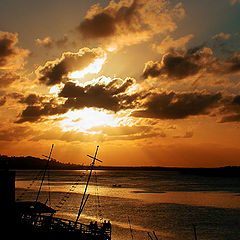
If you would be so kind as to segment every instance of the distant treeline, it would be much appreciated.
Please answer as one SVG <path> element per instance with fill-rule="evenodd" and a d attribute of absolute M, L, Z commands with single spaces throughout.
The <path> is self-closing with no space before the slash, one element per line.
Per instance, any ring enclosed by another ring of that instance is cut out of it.
<path fill-rule="evenodd" d="M 46 159 L 42 159 L 30 156 L 24 157 L 18 157 L 12 156 L 14 157 L 9 157 L 4 155 L 0 155 L 0 169 L 7 169 L 5 168 L 12 169 L 43 169 L 45 168 L 47 164 L 47 160 Z M 85 166 L 69 163 L 63 163 L 55 160 L 51 160 L 49 163 L 49 168 L 55 170 L 59 169 L 70 170 L 80 169 Z"/>
<path fill-rule="evenodd" d="M 215 168 L 188 168 L 166 167 L 125 167 L 103 166 L 95 166 L 94 169 L 99 170 L 111 170 L 134 171 L 176 171 L 180 174 L 198 175 L 202 176 L 211 177 L 240 177 L 240 166 L 230 166 Z M 9 157 L 4 155 L 0 155 L 0 169 L 44 169 L 47 164 L 47 160 L 34 157 L 30 156 L 24 157 Z M 67 163 L 63 163 L 55 160 L 51 160 L 49 164 L 49 168 L 53 170 L 87 170 L 90 166 L 78 164 Z"/>

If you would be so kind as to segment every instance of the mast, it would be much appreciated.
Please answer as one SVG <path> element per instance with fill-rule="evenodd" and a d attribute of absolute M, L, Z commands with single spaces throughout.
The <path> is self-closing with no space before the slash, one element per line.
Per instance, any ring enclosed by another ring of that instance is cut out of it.
<path fill-rule="evenodd" d="M 85 200 L 85 198 L 87 190 L 89 183 L 92 173 L 95 162 L 96 161 L 102 162 L 102 161 L 96 158 L 99 146 L 97 146 L 94 157 L 93 157 L 89 155 L 86 155 L 94 160 L 92 161 L 89 174 L 87 181 L 83 195 L 79 209 L 79 210 L 75 223 L 76 225 L 82 212 L 87 200 L 89 196 L 89 193 L 86 198 Z"/>
<path fill-rule="evenodd" d="M 40 194 L 44 179 L 45 178 L 46 172 L 48 168 L 51 157 L 52 152 L 54 145 L 55 144 L 52 144 L 50 152 L 48 158 L 47 156 L 48 160 L 47 158 L 47 163 L 45 167 L 43 175 L 39 189 L 37 195 L 35 202 L 37 202 Z"/>

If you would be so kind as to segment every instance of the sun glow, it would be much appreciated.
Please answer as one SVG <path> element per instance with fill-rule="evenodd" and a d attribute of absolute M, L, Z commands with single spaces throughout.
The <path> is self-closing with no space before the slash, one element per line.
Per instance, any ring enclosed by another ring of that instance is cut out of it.
<path fill-rule="evenodd" d="M 108 52 L 113 52 L 117 50 L 117 47 L 113 45 L 112 46 L 108 46 L 107 49 Z"/>
<path fill-rule="evenodd" d="M 109 114 L 106 110 L 98 110 L 91 108 L 85 108 L 81 110 L 71 111 L 70 111 L 63 115 L 61 116 L 65 118 L 59 122 L 61 127 L 63 131 L 75 131 L 89 133 L 90 133 L 94 134 L 98 132 L 90 131 L 90 130 L 95 127 L 102 126 L 109 126 L 114 127 L 119 126 L 122 122 L 122 118 L 118 117 L 113 114 Z"/>
<path fill-rule="evenodd" d="M 58 95 L 58 94 L 64 86 L 64 84 L 62 83 L 58 84 L 60 85 L 56 85 L 50 88 L 49 93 L 57 97 Z"/>
<path fill-rule="evenodd" d="M 80 71 L 77 71 L 70 73 L 68 77 L 71 79 L 80 79 L 84 77 L 85 75 L 90 73 L 91 74 L 95 74 L 99 73 L 102 68 L 103 65 L 107 58 L 107 56 L 105 53 L 103 58 L 96 59 L 96 60 L 92 63 L 88 65 L 89 66 Z"/>

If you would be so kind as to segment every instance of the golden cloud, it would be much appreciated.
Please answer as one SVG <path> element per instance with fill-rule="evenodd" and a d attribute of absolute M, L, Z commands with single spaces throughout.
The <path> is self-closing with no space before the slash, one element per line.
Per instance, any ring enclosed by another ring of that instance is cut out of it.
<path fill-rule="evenodd" d="M 118 2 L 112 1 L 104 8 L 103 8 L 98 4 L 93 5 L 86 15 L 84 20 L 80 24 L 77 29 L 84 38 L 98 40 L 106 42 L 109 45 L 119 46 L 135 44 L 148 40 L 157 34 L 165 34 L 174 31 L 177 27 L 175 20 L 183 18 L 185 15 L 185 11 L 180 3 L 171 8 L 169 1 L 149 0 L 150 1 L 141 0 L 135 0 L 131 1 L 127 0 L 123 0 Z"/>
<path fill-rule="evenodd" d="M 0 31 L 0 69 L 19 69 L 23 68 L 25 62 L 24 59 L 25 57 L 29 56 L 30 52 L 29 50 L 17 47 L 16 45 L 18 42 L 18 34 L 16 33 L 12 33 Z"/>
<path fill-rule="evenodd" d="M 49 61 L 43 66 L 38 68 L 37 73 L 38 74 L 40 83 L 47 84 L 45 85 L 51 86 L 57 84 L 59 84 L 65 80 L 68 80 L 68 75 L 73 72 L 83 70 L 93 63 L 98 59 L 101 59 L 106 57 L 106 53 L 100 48 L 88 49 L 90 48 L 81 48 L 77 53 L 67 52 L 63 53 L 61 57 L 62 58 L 57 59 L 54 61 Z"/>

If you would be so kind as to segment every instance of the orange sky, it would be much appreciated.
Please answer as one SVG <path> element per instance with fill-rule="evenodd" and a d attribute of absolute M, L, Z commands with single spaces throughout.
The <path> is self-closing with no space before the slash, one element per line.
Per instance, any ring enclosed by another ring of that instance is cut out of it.
<path fill-rule="evenodd" d="M 217 3 L 204 0 L 199 2 L 179 1 L 136 0 L 106 1 L 86 1 L 64 0 L 60 3 L 43 0 L 21 2 L 2 0 L 0 7 L 0 80 L 0 154 L 12 156 L 33 156 L 38 157 L 49 152 L 51 144 L 55 145 L 53 155 L 58 161 L 89 164 L 86 154 L 94 154 L 96 146 L 100 145 L 99 158 L 103 160 L 103 165 L 126 166 L 162 166 L 211 167 L 231 165 L 240 165 L 240 62 L 239 1 L 221 0 Z"/>

